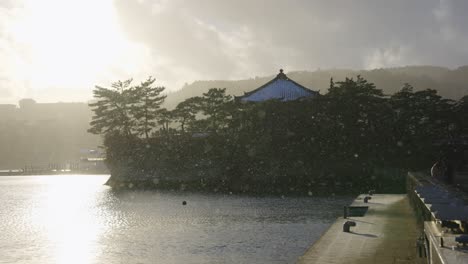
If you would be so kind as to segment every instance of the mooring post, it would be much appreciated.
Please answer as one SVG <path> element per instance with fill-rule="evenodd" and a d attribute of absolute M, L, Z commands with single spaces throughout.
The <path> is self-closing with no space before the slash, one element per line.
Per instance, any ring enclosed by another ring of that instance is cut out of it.
<path fill-rule="evenodd" d="M 351 225 L 352 226 L 356 226 L 356 222 L 350 221 L 346 221 L 343 225 L 343 232 L 348 232 L 349 234 L 350 230 Z"/>
<path fill-rule="evenodd" d="M 369 196 L 366 196 L 364 199 L 364 203 L 368 203 L 368 200 L 373 199 Z"/>

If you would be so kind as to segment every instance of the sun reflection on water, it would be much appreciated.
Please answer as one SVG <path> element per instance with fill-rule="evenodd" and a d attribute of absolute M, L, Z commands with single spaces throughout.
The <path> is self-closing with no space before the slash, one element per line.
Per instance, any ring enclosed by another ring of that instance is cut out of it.
<path fill-rule="evenodd" d="M 251 197 L 230 195 L 214 195 L 157 191 L 114 191 L 102 185 L 109 176 L 22 176 L 0 177 L 0 263 L 36 264 L 71 263 L 87 264 L 92 263 L 252 263 L 293 262 L 326 228 L 338 215 L 343 204 L 349 203 L 349 198 L 308 198 Z M 181 201 L 188 201 L 184 207 Z"/>
<path fill-rule="evenodd" d="M 49 245 L 49 253 L 57 264 L 78 264 L 96 263 L 98 256 L 102 253 L 99 242 L 107 228 L 105 222 L 96 205 L 103 194 L 96 189 L 106 188 L 100 184 L 96 184 L 96 180 L 102 181 L 102 179 L 80 177 L 72 176 L 61 176 L 61 179 L 52 179 L 50 183 L 45 184 L 44 198 L 41 203 L 36 206 L 34 216 L 34 222 L 43 231 L 47 238 Z"/>

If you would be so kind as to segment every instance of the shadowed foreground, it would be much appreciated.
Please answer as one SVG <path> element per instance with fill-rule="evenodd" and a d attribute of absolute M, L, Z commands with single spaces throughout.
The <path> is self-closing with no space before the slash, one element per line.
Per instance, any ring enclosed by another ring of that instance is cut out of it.
<path fill-rule="evenodd" d="M 373 196 L 369 203 L 365 204 L 362 200 L 365 195 L 360 195 L 352 205 L 355 206 L 369 206 L 369 210 L 364 217 L 351 217 L 347 219 L 339 218 L 321 238 L 299 259 L 298 263 L 361 263 L 424 263 L 424 259 L 417 256 L 416 244 L 416 240 L 420 233 L 416 223 L 416 219 L 410 206 L 406 195 L 394 195 L 378 194 Z M 351 228 L 352 233 L 346 233 L 342 231 L 343 223 L 348 220 L 356 222 L 356 226 Z"/>

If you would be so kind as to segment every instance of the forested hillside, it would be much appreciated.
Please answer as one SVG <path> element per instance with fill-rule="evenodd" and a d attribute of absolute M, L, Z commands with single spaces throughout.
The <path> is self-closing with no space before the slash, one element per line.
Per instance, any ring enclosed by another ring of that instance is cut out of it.
<path fill-rule="evenodd" d="M 101 143 L 100 137 L 87 133 L 91 116 L 91 112 L 86 103 L 53 103 L 49 104 L 31 103 L 18 108 L 13 105 L 3 105 L 0 109 L 0 170 L 5 169 L 15 169 L 24 168 L 24 166 L 42 167 L 46 167 L 50 164 L 58 164 L 62 165 L 67 163 L 76 162 L 82 157 L 87 155 L 86 151 L 90 149 L 96 149 Z"/>
<path fill-rule="evenodd" d="M 392 94 L 401 89 L 405 83 L 411 84 L 416 91 L 428 88 L 438 90 L 439 94 L 444 97 L 454 99 L 459 99 L 468 93 L 468 66 L 460 67 L 456 69 L 450 69 L 442 67 L 430 66 L 410 66 L 397 68 L 366 70 L 356 70 L 336 69 L 311 71 L 300 71 L 286 72 L 288 77 L 309 88 L 315 90 L 320 90 L 320 94 L 325 94 L 329 86 L 330 78 L 337 80 L 342 80 L 346 77 L 355 77 L 359 75 L 383 90 L 385 94 Z M 166 101 L 166 106 L 171 109 L 178 103 L 189 97 L 198 96 L 212 88 L 226 88 L 226 93 L 233 95 L 240 95 L 244 92 L 252 90 L 262 85 L 275 77 L 278 72 L 272 72 L 272 76 L 261 77 L 257 77 L 245 80 L 237 80 L 229 81 L 225 80 L 199 81 L 186 85 L 180 90 L 174 93 L 170 93 Z"/>

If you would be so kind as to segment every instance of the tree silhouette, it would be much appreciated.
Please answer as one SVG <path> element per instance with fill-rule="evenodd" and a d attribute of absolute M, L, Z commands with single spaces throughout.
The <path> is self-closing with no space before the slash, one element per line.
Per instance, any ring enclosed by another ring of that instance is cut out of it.
<path fill-rule="evenodd" d="M 173 112 L 168 110 L 164 108 L 162 108 L 158 113 L 158 118 L 157 123 L 162 126 L 161 130 L 167 133 L 169 130 L 170 123 L 172 122 L 173 118 Z"/>
<path fill-rule="evenodd" d="M 161 87 L 153 86 L 154 81 L 155 83 L 155 78 L 149 77 L 148 79 L 132 89 L 132 96 L 134 104 L 132 107 L 132 113 L 136 123 L 136 128 L 139 135 L 145 135 L 145 138 L 148 139 L 150 133 L 156 126 L 158 119 L 162 118 L 162 114 L 167 112 L 162 111 L 161 106 L 165 99 L 167 95 L 161 95 L 165 88 Z"/>
<path fill-rule="evenodd" d="M 94 97 L 97 101 L 89 104 L 89 105 L 94 113 L 91 123 L 90 122 L 91 127 L 88 131 L 94 134 L 105 134 L 116 133 L 128 136 L 132 136 L 135 122 L 132 118 L 131 114 L 133 102 L 133 94 L 131 85 L 132 79 L 124 81 L 119 81 L 112 83 L 111 88 L 107 88 L 96 86 L 93 91 Z"/>
<path fill-rule="evenodd" d="M 231 116 L 232 106 L 232 96 L 225 94 L 226 89 L 222 88 L 211 88 L 208 92 L 203 94 L 201 101 L 200 108 L 201 111 L 206 117 L 207 130 L 214 132 L 216 132 L 226 127 Z"/>
<path fill-rule="evenodd" d="M 180 127 L 182 132 L 185 132 L 186 128 L 187 125 L 191 125 L 196 120 L 196 116 L 199 111 L 200 113 L 200 109 L 202 102 L 202 98 L 200 97 L 191 97 L 178 104 L 176 107 L 173 111 L 173 119 L 180 123 Z"/>
<path fill-rule="evenodd" d="M 394 113 L 391 130 L 394 141 L 395 154 L 400 157 L 401 164 L 398 165 L 406 168 L 421 169 L 428 165 L 426 160 L 435 159 L 434 144 L 442 139 L 450 137 L 449 133 L 449 128 L 453 118 L 451 109 L 453 104 L 452 100 L 444 99 L 438 95 L 436 90 L 428 89 L 420 91 L 414 92 L 412 85 L 406 84 L 401 90 L 391 96 L 389 100 Z"/>

